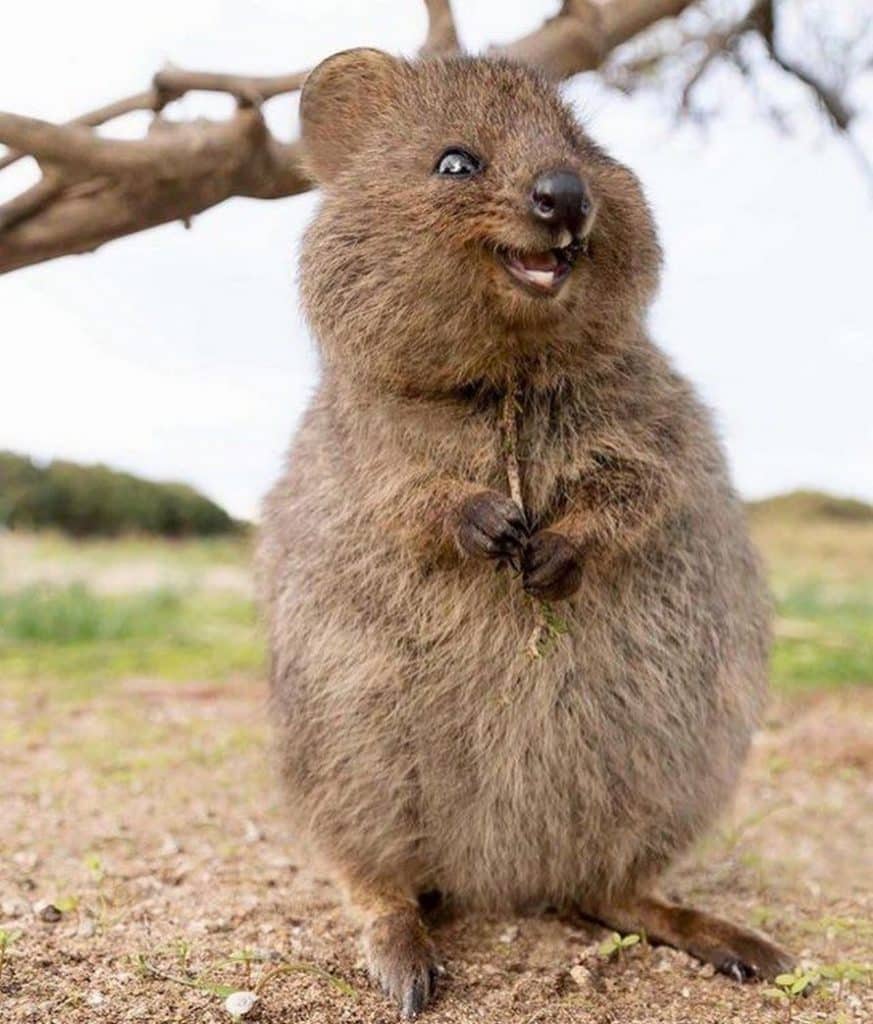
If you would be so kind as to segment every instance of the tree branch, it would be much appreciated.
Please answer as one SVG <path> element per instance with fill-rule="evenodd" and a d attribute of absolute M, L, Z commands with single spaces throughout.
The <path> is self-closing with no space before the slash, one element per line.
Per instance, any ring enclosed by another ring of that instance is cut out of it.
<path fill-rule="evenodd" d="M 825 79 L 786 55 L 777 40 L 775 0 L 754 0 L 744 16 L 732 23 L 708 27 L 702 32 L 683 34 L 678 41 L 674 39 L 659 49 L 655 48 L 610 69 L 608 79 L 626 92 L 631 92 L 650 79 L 668 62 L 681 60 L 684 55 L 692 55 L 688 61 L 690 68 L 682 87 L 679 99 L 679 114 L 689 114 L 693 94 L 719 58 L 727 58 L 749 79 L 753 74 L 753 66 L 740 51 L 740 42 L 746 35 L 755 34 L 760 38 L 770 59 L 775 65 L 807 87 L 827 115 L 834 128 L 847 134 L 854 113 L 840 89 L 828 84 Z"/>
<path fill-rule="evenodd" d="M 304 71 L 274 76 L 244 76 L 224 73 L 196 72 L 173 68 L 168 68 L 157 73 L 153 79 L 155 88 L 160 92 L 170 96 L 179 97 L 190 91 L 205 91 L 226 93 L 235 97 L 241 105 L 257 106 L 279 95 L 297 91 L 301 89 L 308 72 Z"/>
<path fill-rule="evenodd" d="M 37 159 L 43 178 L 0 207 L 0 274 L 63 255 L 91 251 L 111 240 L 178 219 L 188 224 L 193 217 L 235 195 L 271 199 L 297 194 L 313 186 L 304 173 L 299 144 L 284 145 L 272 136 L 261 114 L 261 105 L 276 96 L 300 90 L 307 72 L 268 76 L 248 76 L 167 68 L 155 74 L 149 89 L 85 114 L 64 125 L 0 112 L 0 142 L 11 150 L 0 159 L 0 171 L 27 154 Z M 521 39 L 491 51 L 541 67 L 553 81 L 601 67 L 614 51 L 657 23 L 683 14 L 693 0 L 564 0 L 558 14 Z M 754 31 L 762 37 L 773 60 L 814 92 L 836 126 L 845 131 L 853 114 L 839 93 L 784 55 L 775 42 L 773 0 L 756 0 L 742 21 L 700 36 L 682 36 L 679 47 L 702 45 L 703 54 L 688 78 L 681 103 L 685 104 L 717 56 L 734 51 L 740 35 Z M 196 89 L 225 93 L 237 99 L 237 111 L 226 121 L 171 122 L 160 115 L 167 104 Z M 461 50 L 450 0 L 424 0 L 429 22 L 422 55 L 446 55 Z M 156 115 L 144 139 L 123 140 L 100 137 L 93 129 L 139 109 Z M 668 55 L 655 53 L 638 62 L 638 69 L 650 69 Z M 634 62 L 624 65 L 625 85 L 633 80 Z"/>
<path fill-rule="evenodd" d="M 664 19 L 676 17 L 693 4 L 694 0 L 564 0 L 561 10 L 534 32 L 511 44 L 492 51 L 540 67 L 552 80 L 561 80 L 579 72 L 597 69 L 612 51 L 655 23 Z"/>
<path fill-rule="evenodd" d="M 457 52 L 461 49 L 456 27 L 449 0 L 424 0 L 428 18 L 428 29 L 426 39 L 419 52 L 422 56 L 435 55 L 447 55 Z"/>
<path fill-rule="evenodd" d="M 39 182 L 0 207 L 0 274 L 64 255 L 93 251 L 109 241 L 178 219 L 188 225 L 193 217 L 233 196 L 273 199 L 296 194 L 312 187 L 304 172 L 298 144 L 284 145 L 271 135 L 259 110 L 261 102 L 302 86 L 306 72 L 269 77 L 255 77 L 166 69 L 157 73 L 149 90 L 94 110 L 65 125 L 0 112 L 0 140 L 11 148 L 0 169 L 26 154 L 37 159 L 43 175 Z M 90 129 L 138 109 L 159 112 L 168 103 L 193 90 L 224 91 L 236 98 L 239 109 L 228 121 L 171 122 L 157 116 L 145 138 L 137 140 L 106 139 Z"/>
<path fill-rule="evenodd" d="M 283 145 L 272 137 L 257 108 L 246 108 L 228 122 L 202 121 L 178 124 L 159 120 L 146 141 L 105 140 L 90 136 L 100 157 L 77 163 L 64 163 L 61 172 L 49 171 L 37 185 L 0 208 L 0 270 L 9 271 L 63 255 L 93 251 L 105 242 L 174 220 L 188 224 L 193 217 L 233 196 L 273 199 L 304 192 L 312 185 L 303 172 L 298 145 Z"/>
<path fill-rule="evenodd" d="M 109 104 L 80 116 L 68 123 L 68 125 L 81 125 L 95 127 L 132 112 L 143 110 L 159 111 L 161 104 L 161 99 L 158 91 L 153 88 Z M 0 171 L 28 154 L 13 151 L 0 158 Z"/>
<path fill-rule="evenodd" d="M 836 128 L 843 132 L 847 132 L 854 113 L 838 90 L 830 86 L 812 72 L 784 55 L 779 46 L 776 37 L 776 24 L 774 0 L 760 0 L 753 7 L 748 17 L 757 19 L 757 25 L 770 57 L 783 71 L 796 78 L 809 88 Z"/>

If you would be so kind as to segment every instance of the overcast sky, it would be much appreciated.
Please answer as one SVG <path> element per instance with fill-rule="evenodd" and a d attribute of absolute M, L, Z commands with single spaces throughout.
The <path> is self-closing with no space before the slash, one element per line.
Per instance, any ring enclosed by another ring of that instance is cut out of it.
<path fill-rule="evenodd" d="M 873 198 L 847 148 L 809 115 L 803 90 L 789 83 L 772 83 L 796 130 L 783 136 L 760 114 L 747 91 L 725 76 L 710 89 L 724 109 L 708 131 L 674 127 L 663 102 L 651 96 L 630 100 L 605 93 L 590 76 L 582 76 L 565 90 L 594 135 L 639 173 L 653 204 L 666 246 L 666 275 L 652 318 L 653 335 L 713 405 L 743 494 L 757 496 L 805 485 L 873 498 Z M 297 307 L 295 268 L 299 238 L 318 198 L 313 194 L 273 203 L 236 200 L 200 217 L 189 232 L 174 224 L 112 244 L 93 256 L 68 258 L 0 278 L 0 446 L 39 456 L 103 462 L 150 476 L 191 481 L 240 515 L 253 516 L 317 378 L 317 360 Z M 81 0 L 65 5 L 18 4 L 4 11 L 0 109 L 60 120 L 144 87 L 153 71 L 168 61 L 191 68 L 272 73 L 306 67 L 334 50 L 364 43 L 411 54 L 424 36 L 424 9 L 414 0 L 309 0 L 236 3 L 202 0 L 134 5 Z M 454 0 L 464 41 L 471 50 L 518 35 L 555 9 L 555 0 L 512 5 L 496 0 Z M 284 136 L 294 131 L 295 103 L 284 98 L 269 106 L 270 123 Z M 873 90 L 870 81 L 856 98 L 869 111 L 856 136 L 873 157 Z M 226 110 L 224 98 L 197 96 L 181 101 L 185 116 Z M 0 200 L 29 178 L 24 166 L 0 176 Z M 863 9 L 867 0 L 843 1 L 843 10 Z"/>

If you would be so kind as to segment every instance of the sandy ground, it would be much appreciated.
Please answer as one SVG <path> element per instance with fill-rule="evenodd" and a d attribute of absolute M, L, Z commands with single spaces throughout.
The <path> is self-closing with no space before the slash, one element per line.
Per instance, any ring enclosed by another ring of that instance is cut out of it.
<path fill-rule="evenodd" d="M 221 989 L 260 987 L 259 1020 L 269 1022 L 389 1022 L 396 1016 L 365 979 L 354 929 L 330 884 L 299 864 L 283 819 L 281 798 L 267 765 L 263 697 L 250 683 L 218 688 L 134 679 L 97 704 L 58 703 L 37 686 L 0 686 L 0 927 L 10 936 L 0 972 L 0 1020 L 7 1022 L 229 1022 Z M 733 812 L 671 880 L 672 889 L 691 901 L 766 930 L 809 962 L 873 960 L 873 791 L 873 691 L 857 689 L 778 702 L 758 742 Z M 786 1021 L 873 1022 L 873 993 L 868 982 L 826 987 L 786 1008 L 757 985 L 738 986 L 674 951 L 637 945 L 616 962 L 597 953 L 604 932 L 570 918 L 547 913 L 524 918 L 445 919 L 434 930 L 446 967 L 438 1000 L 424 1020 L 440 1022 L 562 1022 L 747 1024 Z"/>

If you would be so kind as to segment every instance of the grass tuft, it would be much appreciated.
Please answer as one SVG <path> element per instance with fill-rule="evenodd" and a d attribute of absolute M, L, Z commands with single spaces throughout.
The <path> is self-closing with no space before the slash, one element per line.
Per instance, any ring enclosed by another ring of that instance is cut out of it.
<path fill-rule="evenodd" d="M 138 639 L 172 633 L 178 622 L 182 599 L 178 592 L 162 588 L 151 592 L 113 597 L 98 596 L 81 583 L 74 583 L 60 588 L 37 584 L 11 594 L 0 593 L 0 643 L 24 643 L 66 645 Z"/>

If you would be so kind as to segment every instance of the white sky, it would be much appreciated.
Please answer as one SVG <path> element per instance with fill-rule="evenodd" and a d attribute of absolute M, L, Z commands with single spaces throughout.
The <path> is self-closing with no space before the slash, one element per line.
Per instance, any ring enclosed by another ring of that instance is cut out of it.
<path fill-rule="evenodd" d="M 662 101 L 610 96 L 587 75 L 566 89 L 595 136 L 640 173 L 656 211 L 666 249 L 667 271 L 652 321 L 654 336 L 715 407 L 741 491 L 754 497 L 803 485 L 873 498 L 873 199 L 847 149 L 807 115 L 804 92 L 789 83 L 779 92 L 787 109 L 796 113 L 797 133 L 780 135 L 731 79 L 713 85 L 712 96 L 731 97 L 707 134 L 689 126 L 675 130 Z M 297 244 L 317 198 L 311 194 L 273 203 L 235 200 L 198 218 L 190 232 L 175 224 L 112 244 L 95 255 L 65 259 L 0 278 L 0 447 L 42 456 L 101 461 L 150 476 L 190 480 L 240 515 L 253 516 L 316 380 L 317 361 L 297 308 L 294 278 Z M 413 0 L 311 0 L 232 3 L 221 0 L 152 1 L 145 6 L 82 0 L 75 4 L 17 4 L 4 14 L 0 109 L 60 120 L 146 86 L 152 72 L 167 61 L 194 68 L 271 73 L 302 68 L 337 49 L 364 43 L 411 54 L 424 36 L 423 6 Z M 471 49 L 518 35 L 556 8 L 554 0 L 511 5 L 495 0 L 454 0 L 463 37 Z M 272 125 L 284 136 L 294 131 L 294 102 L 283 98 L 268 107 Z M 224 98 L 197 96 L 181 102 L 184 115 L 226 110 Z M 866 115 L 857 136 L 873 155 L 873 89 L 865 86 Z M 29 177 L 23 168 L 0 175 L 0 200 Z"/>

